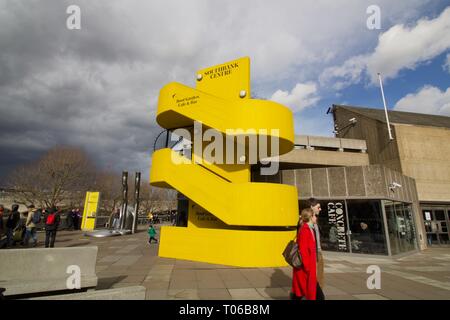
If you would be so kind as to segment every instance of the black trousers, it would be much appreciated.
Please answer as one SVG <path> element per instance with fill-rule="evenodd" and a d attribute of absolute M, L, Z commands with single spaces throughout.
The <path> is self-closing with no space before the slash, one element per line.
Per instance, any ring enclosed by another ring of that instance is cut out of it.
<path fill-rule="evenodd" d="M 150 244 L 153 239 L 157 244 L 158 240 L 156 238 L 152 237 L 150 237 L 149 242 Z"/>
<path fill-rule="evenodd" d="M 325 297 L 323 292 L 318 282 L 317 281 L 316 294 L 316 300 L 325 300 Z M 291 291 L 290 298 L 292 300 L 299 300 L 297 301 L 305 300 L 305 298 L 303 297 L 299 297 L 295 296 Z"/>
<path fill-rule="evenodd" d="M 56 229 L 54 230 L 46 230 L 45 247 L 48 248 L 48 247 L 53 248 L 54 246 L 56 235 L 57 230 Z"/>
<path fill-rule="evenodd" d="M 323 292 L 319 284 L 320 283 L 317 283 L 316 294 L 316 300 L 325 300 L 325 297 Z"/>

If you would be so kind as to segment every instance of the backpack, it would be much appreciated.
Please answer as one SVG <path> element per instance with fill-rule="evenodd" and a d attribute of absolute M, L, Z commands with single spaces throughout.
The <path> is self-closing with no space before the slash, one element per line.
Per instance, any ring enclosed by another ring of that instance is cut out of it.
<path fill-rule="evenodd" d="M 32 221 L 36 226 L 39 222 L 40 224 L 41 218 L 41 212 L 42 211 L 38 210 L 33 213 Z"/>
<path fill-rule="evenodd" d="M 55 223 L 56 217 L 56 213 L 53 213 L 49 214 L 46 221 L 46 225 L 54 225 Z"/>

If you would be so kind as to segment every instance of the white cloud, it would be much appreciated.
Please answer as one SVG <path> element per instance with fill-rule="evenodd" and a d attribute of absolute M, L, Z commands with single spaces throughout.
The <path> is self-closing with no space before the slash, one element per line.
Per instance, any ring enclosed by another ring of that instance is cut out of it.
<path fill-rule="evenodd" d="M 450 116 L 450 86 L 446 91 L 442 91 L 438 88 L 431 86 L 425 86 L 419 90 L 415 93 L 412 93 L 407 95 L 398 101 L 394 107 L 394 110 L 399 111 L 404 111 L 422 113 L 441 115 Z"/>
<path fill-rule="evenodd" d="M 366 58 L 362 56 L 356 56 L 349 59 L 341 66 L 332 67 L 328 68 L 320 75 L 319 80 L 321 84 L 328 83 L 334 80 L 332 86 L 336 90 L 340 90 L 351 85 L 359 82 L 361 78 L 361 75 L 364 70 L 366 63 Z"/>
<path fill-rule="evenodd" d="M 344 62 L 342 66 L 331 67 L 324 70 L 320 78 L 322 84 L 334 82 L 335 89 L 341 89 L 349 85 L 360 82 L 365 74 L 373 83 L 377 83 L 377 73 L 381 72 L 384 79 L 391 78 L 395 78 L 402 69 L 415 69 L 419 64 L 430 60 L 449 49 L 450 47 L 450 6 L 439 15 L 434 19 L 420 19 L 414 27 L 408 27 L 402 24 L 395 25 L 387 31 L 379 36 L 377 45 L 374 51 L 369 54 L 354 56 Z"/>
<path fill-rule="evenodd" d="M 446 69 L 450 74 L 450 52 L 448 55 L 447 53 L 446 60 L 446 61 L 443 67 L 445 71 Z"/>
<path fill-rule="evenodd" d="M 290 93 L 287 91 L 278 90 L 271 96 L 270 100 L 274 101 L 287 106 L 291 108 L 294 113 L 298 112 L 308 107 L 313 106 L 321 99 L 317 94 L 317 85 L 312 82 L 307 83 L 299 83 L 294 87 Z"/>

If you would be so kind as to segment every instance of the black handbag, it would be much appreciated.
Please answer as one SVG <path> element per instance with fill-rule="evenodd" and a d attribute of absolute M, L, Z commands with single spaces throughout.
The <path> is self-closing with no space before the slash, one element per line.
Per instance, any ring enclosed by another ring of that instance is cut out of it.
<path fill-rule="evenodd" d="M 300 268 L 302 265 L 302 261 L 298 245 L 295 238 L 294 240 L 289 241 L 289 242 L 286 247 L 282 254 L 286 262 L 291 266 L 295 268 Z"/>

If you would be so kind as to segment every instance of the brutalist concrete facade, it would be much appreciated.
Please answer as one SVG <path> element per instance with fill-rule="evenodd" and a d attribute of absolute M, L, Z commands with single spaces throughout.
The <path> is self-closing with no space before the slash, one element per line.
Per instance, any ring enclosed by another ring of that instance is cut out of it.
<path fill-rule="evenodd" d="M 296 186 L 298 191 L 299 200 L 306 200 L 311 197 L 318 199 L 343 199 L 347 200 L 356 199 L 365 199 L 370 200 L 375 199 L 397 201 L 411 204 L 413 211 L 417 238 L 417 242 L 421 250 L 426 249 L 426 239 L 423 219 L 420 213 L 420 209 L 415 180 L 389 168 L 379 165 L 370 165 L 369 166 L 337 167 L 285 170 L 281 171 L 279 182 Z M 393 187 L 394 183 L 402 186 L 400 187 Z"/>

